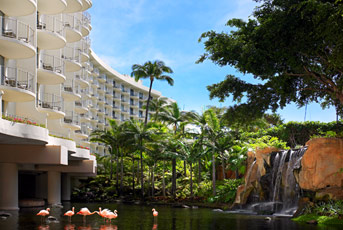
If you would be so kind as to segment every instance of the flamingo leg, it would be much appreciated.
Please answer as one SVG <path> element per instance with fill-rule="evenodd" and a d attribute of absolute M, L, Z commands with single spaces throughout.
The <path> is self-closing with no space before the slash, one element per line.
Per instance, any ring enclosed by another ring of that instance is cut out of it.
<path fill-rule="evenodd" d="M 86 216 L 84 214 L 83 218 L 83 222 L 86 222 Z"/>

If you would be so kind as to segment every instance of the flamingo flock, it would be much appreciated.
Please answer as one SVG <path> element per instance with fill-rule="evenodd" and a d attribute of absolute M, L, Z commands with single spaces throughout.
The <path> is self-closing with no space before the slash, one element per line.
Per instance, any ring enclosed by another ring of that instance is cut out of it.
<path fill-rule="evenodd" d="M 88 208 L 84 207 L 85 208 L 81 208 L 79 212 L 76 213 L 78 215 L 82 215 L 83 217 L 83 221 L 85 224 L 86 220 L 86 216 L 92 215 L 96 213 L 104 219 L 104 221 L 108 222 L 108 220 L 111 224 L 112 219 L 116 219 L 118 216 L 118 211 L 116 210 L 112 211 L 108 209 L 102 209 L 100 206 L 99 211 L 90 212 L 90 211 Z M 43 223 L 44 218 L 50 214 L 50 208 L 47 208 L 47 209 L 39 211 L 36 215 L 41 216 L 41 220 Z M 72 207 L 72 210 L 70 210 L 64 213 L 64 216 L 68 216 L 69 220 L 70 223 L 71 221 L 71 219 L 75 214 L 75 207 Z M 152 212 L 154 218 L 158 217 L 158 213 L 153 207 Z"/>

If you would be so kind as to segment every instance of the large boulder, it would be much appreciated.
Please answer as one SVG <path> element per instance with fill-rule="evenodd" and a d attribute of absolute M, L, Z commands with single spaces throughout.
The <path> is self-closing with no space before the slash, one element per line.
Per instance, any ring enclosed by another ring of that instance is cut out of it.
<path fill-rule="evenodd" d="M 309 147 L 308 148 L 302 159 L 301 164 L 301 169 L 297 178 L 299 184 L 301 188 L 306 190 L 317 191 L 324 188 L 329 187 L 336 187 L 343 188 L 343 139 L 333 138 L 317 138 L 309 141 L 305 144 Z"/>

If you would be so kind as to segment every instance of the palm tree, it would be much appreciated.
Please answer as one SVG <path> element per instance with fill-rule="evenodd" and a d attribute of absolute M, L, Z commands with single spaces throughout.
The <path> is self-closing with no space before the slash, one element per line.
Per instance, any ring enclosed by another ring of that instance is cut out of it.
<path fill-rule="evenodd" d="M 160 119 L 159 115 L 161 112 L 165 112 L 168 105 L 167 99 L 163 97 L 159 97 L 159 98 L 154 99 L 150 101 L 149 108 L 150 111 L 154 111 L 153 121 L 158 121 Z"/>
<path fill-rule="evenodd" d="M 90 141 L 93 142 L 98 142 L 103 143 L 109 148 L 110 158 L 110 179 L 112 179 L 113 173 L 113 157 L 118 154 L 119 150 L 119 146 L 118 146 L 120 135 L 120 128 L 116 122 L 115 120 L 109 120 L 110 125 L 110 129 L 106 130 L 96 130 L 91 133 L 91 137 Z M 117 171 L 118 173 L 118 168 Z"/>
<path fill-rule="evenodd" d="M 142 198 L 144 198 L 144 180 L 143 175 L 144 177 L 143 170 L 143 151 L 145 151 L 145 149 L 144 142 L 152 140 L 152 135 L 154 134 L 154 130 L 150 129 L 149 125 L 146 125 L 139 121 L 134 120 L 130 120 L 125 124 L 127 124 L 126 128 L 124 131 L 123 135 L 127 140 L 128 142 L 132 143 L 132 146 L 135 146 L 138 151 L 139 149 L 140 155 L 141 175 L 141 188 Z"/>
<path fill-rule="evenodd" d="M 164 121 L 169 124 L 173 125 L 174 132 L 174 136 L 176 136 L 181 123 L 189 120 L 193 117 L 195 117 L 195 112 L 189 112 L 181 111 L 177 103 L 175 102 L 171 104 L 170 104 L 167 109 L 166 111 L 160 113 L 160 117 L 162 121 Z M 176 158 L 173 158 L 172 163 L 172 192 L 174 199 L 176 196 Z"/>
<path fill-rule="evenodd" d="M 155 79 L 160 80 L 166 80 L 171 87 L 174 83 L 174 80 L 169 76 L 168 75 L 164 75 L 164 73 L 173 73 L 172 69 L 170 67 L 166 66 L 164 62 L 162 61 L 157 60 L 153 62 L 149 61 L 145 62 L 143 65 L 135 64 L 132 67 L 131 77 L 132 76 L 134 76 L 136 81 L 140 80 L 141 79 L 150 78 L 150 82 L 149 91 L 146 108 L 145 121 L 144 123 L 146 126 L 147 122 L 149 108 L 149 104 L 151 99 L 151 91 L 153 82 Z"/>

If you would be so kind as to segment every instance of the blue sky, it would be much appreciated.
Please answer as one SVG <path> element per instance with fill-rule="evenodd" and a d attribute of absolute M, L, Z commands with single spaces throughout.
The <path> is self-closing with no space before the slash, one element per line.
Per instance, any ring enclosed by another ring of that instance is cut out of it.
<path fill-rule="evenodd" d="M 232 101 L 228 99 L 222 104 L 216 99 L 210 100 L 206 86 L 222 81 L 227 74 L 242 75 L 233 68 L 217 66 L 209 61 L 199 64 L 194 63 L 204 51 L 204 45 L 197 42 L 202 33 L 211 30 L 220 32 L 229 30 L 224 26 L 229 18 L 248 18 L 256 5 L 253 0 L 95 0 L 90 10 L 93 29 L 91 33 L 92 47 L 95 53 L 114 69 L 123 74 L 130 74 L 132 64 L 142 64 L 149 60 L 162 60 L 173 69 L 174 86 L 170 86 L 165 82 L 154 81 L 153 88 L 162 92 L 163 95 L 175 99 L 181 108 L 187 110 L 194 110 L 201 112 L 207 105 L 226 106 L 232 105 Z M 330 121 L 335 120 L 335 112 L 333 108 L 323 111 L 318 104 L 310 104 L 307 108 L 306 120 Z M 289 105 L 283 110 L 277 111 L 285 121 L 304 121 L 305 108 L 298 109 L 295 105 Z"/>

